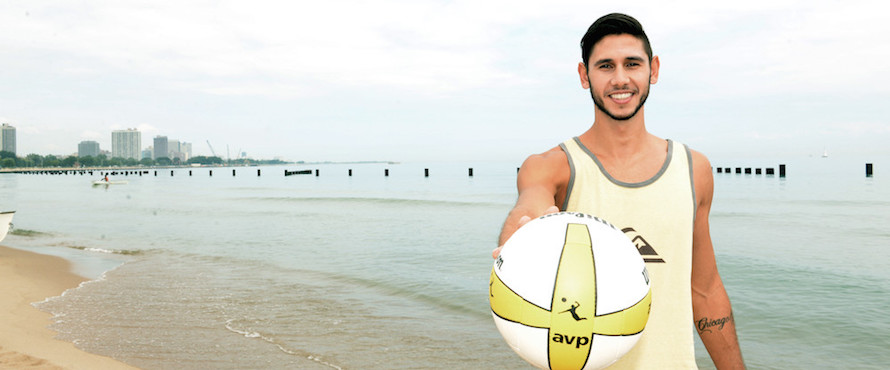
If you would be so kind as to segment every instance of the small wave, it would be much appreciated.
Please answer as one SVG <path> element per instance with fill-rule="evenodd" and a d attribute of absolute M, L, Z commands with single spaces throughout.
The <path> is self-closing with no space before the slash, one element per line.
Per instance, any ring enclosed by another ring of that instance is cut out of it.
<path fill-rule="evenodd" d="M 90 252 L 103 253 L 107 254 L 130 255 L 142 255 L 146 252 L 143 250 L 124 250 L 108 249 L 92 247 L 78 246 L 66 246 L 70 248 Z"/>
<path fill-rule="evenodd" d="M 257 338 L 274 345 L 286 354 L 297 356 L 303 356 L 310 360 L 337 370 L 342 370 L 342 367 L 336 365 L 325 361 L 319 357 L 311 354 L 300 353 L 297 351 L 291 350 L 276 342 L 275 339 L 264 336 L 261 333 L 241 330 L 236 328 L 231 324 L 236 320 L 234 319 L 230 319 L 226 321 L 225 328 L 231 332 L 242 335 L 247 338 Z"/>
<path fill-rule="evenodd" d="M 42 306 L 48 303 L 62 298 L 69 294 L 82 288 L 87 285 L 99 282 L 106 281 L 108 273 L 117 269 L 124 264 L 122 264 L 102 273 L 98 278 L 91 280 L 82 281 L 77 287 L 67 289 L 58 296 L 48 297 L 43 300 L 44 301 L 36 302 L 30 304 L 34 307 L 43 310 Z M 54 315 L 54 319 L 59 318 L 66 316 L 67 315 L 63 313 L 48 311 Z"/>

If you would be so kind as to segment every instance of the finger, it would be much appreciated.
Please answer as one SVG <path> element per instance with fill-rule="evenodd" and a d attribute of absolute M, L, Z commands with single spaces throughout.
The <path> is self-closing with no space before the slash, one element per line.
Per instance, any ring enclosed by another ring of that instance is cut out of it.
<path fill-rule="evenodd" d="M 493 250 L 492 255 L 493 259 L 496 259 L 499 255 L 501 251 L 502 247 L 501 245 Z"/>
<path fill-rule="evenodd" d="M 558 207 L 554 205 L 554 206 L 549 207 L 545 212 L 544 214 L 550 214 L 557 213 L 560 211 Z"/>

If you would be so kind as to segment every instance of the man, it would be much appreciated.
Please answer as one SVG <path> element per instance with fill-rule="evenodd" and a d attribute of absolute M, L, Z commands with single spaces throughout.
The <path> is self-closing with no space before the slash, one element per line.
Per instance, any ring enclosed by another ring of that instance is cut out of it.
<path fill-rule="evenodd" d="M 637 20 L 624 14 L 609 14 L 594 22 L 581 41 L 582 57 L 578 70 L 582 87 L 589 90 L 595 106 L 595 121 L 587 131 L 544 153 L 530 156 L 522 165 L 517 178 L 518 200 L 506 219 L 499 241 L 500 246 L 522 225 L 532 218 L 561 210 L 587 213 L 601 217 L 622 229 L 635 243 L 643 256 L 652 280 L 652 303 L 649 321 L 638 344 L 615 364 L 615 368 L 664 369 L 696 368 L 692 332 L 695 327 L 718 369 L 745 368 L 736 335 L 731 305 L 718 272 L 709 231 L 708 217 L 713 193 L 713 179 L 710 164 L 706 157 L 677 142 L 656 137 L 647 131 L 644 122 L 644 105 L 652 84 L 657 83 L 660 61 L 652 53 L 648 38 Z M 492 253 L 498 255 L 500 247 Z"/>

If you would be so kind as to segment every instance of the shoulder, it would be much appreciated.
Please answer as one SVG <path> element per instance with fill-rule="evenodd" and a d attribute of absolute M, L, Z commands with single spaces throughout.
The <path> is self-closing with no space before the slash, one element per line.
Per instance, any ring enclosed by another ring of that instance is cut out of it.
<path fill-rule="evenodd" d="M 693 171 L 698 172 L 711 172 L 711 165 L 709 160 L 706 155 L 690 148 L 688 150 L 690 154 L 691 158 L 692 167 Z"/>
<path fill-rule="evenodd" d="M 531 155 L 524 161 L 518 175 L 519 186 L 521 186 L 525 183 L 535 184 L 548 183 L 558 186 L 563 179 L 567 180 L 570 174 L 570 169 L 566 153 L 558 146 L 545 152 Z"/>
<path fill-rule="evenodd" d="M 713 193 L 713 177 L 712 168 L 709 159 L 703 153 L 690 149 L 689 150 L 689 154 L 691 158 L 691 162 L 694 184 L 699 203 L 705 202 L 709 202 Z"/>
<path fill-rule="evenodd" d="M 548 167 L 560 165 L 564 165 L 568 168 L 567 156 L 561 147 L 557 146 L 545 152 L 531 155 L 524 161 L 523 168 L 528 166 L 538 169 L 544 169 L 539 167 Z"/>

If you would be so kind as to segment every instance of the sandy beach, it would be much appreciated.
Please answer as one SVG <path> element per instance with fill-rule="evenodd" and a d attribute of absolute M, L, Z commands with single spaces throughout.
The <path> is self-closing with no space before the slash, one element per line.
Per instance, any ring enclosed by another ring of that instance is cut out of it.
<path fill-rule="evenodd" d="M 52 323 L 51 314 L 39 310 L 31 305 L 49 297 L 58 296 L 68 289 L 76 287 L 86 279 L 70 272 L 70 263 L 64 259 L 0 246 L 0 309 L 0 369 L 135 369 L 134 367 L 107 357 L 93 354 L 80 350 L 71 343 L 55 339 L 56 333 L 47 327 Z"/>

